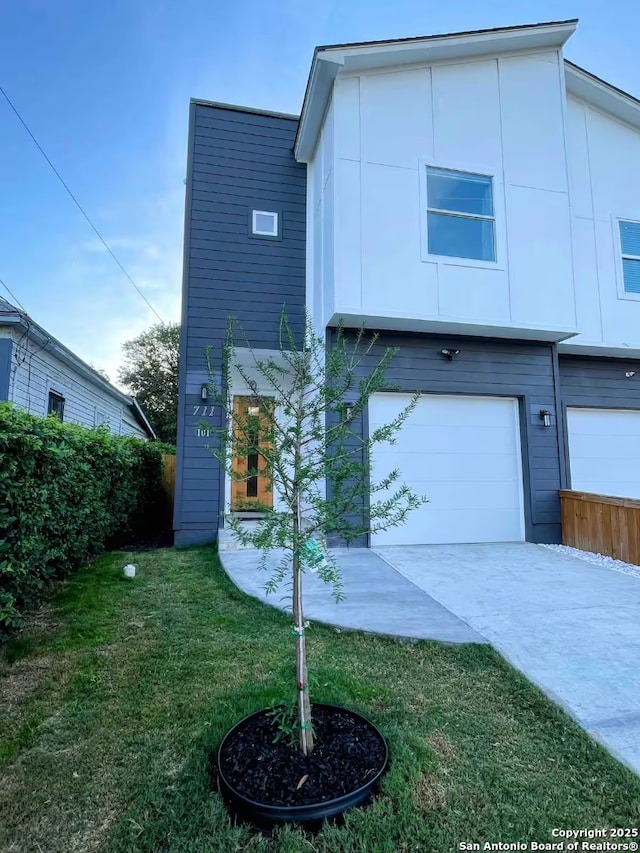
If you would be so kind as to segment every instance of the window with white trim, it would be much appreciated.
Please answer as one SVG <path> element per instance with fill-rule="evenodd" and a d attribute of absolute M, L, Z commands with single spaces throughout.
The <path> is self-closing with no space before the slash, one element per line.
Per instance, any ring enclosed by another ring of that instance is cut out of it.
<path fill-rule="evenodd" d="M 625 220 L 619 220 L 620 243 L 622 255 L 623 285 L 625 293 L 640 294 L 640 222 Z"/>
<path fill-rule="evenodd" d="M 428 254 L 492 262 L 496 262 L 495 233 L 495 219 L 493 197 L 493 184 L 491 176 L 427 166 L 427 246 Z"/>
<path fill-rule="evenodd" d="M 254 235 L 274 237 L 278 237 L 278 213 L 273 211 L 253 210 L 252 215 L 252 232 Z"/>

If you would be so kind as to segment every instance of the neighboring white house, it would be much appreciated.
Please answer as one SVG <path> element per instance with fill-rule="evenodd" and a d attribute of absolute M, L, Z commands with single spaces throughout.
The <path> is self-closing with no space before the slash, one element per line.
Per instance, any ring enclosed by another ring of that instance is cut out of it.
<path fill-rule="evenodd" d="M 31 414 L 43 416 L 54 413 L 63 423 L 72 422 L 88 427 L 105 425 L 115 434 L 136 436 L 142 438 L 155 438 L 155 433 L 136 400 L 120 391 L 19 309 L 0 298 L 0 401 L 10 401 Z"/>

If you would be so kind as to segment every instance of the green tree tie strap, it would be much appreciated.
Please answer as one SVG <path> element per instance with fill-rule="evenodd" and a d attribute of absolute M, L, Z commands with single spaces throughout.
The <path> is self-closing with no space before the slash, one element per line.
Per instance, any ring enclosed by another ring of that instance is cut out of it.
<path fill-rule="evenodd" d="M 325 555 L 315 539 L 308 537 L 302 545 L 299 551 L 299 555 L 301 560 L 309 569 L 313 573 L 317 572 L 325 561 Z"/>

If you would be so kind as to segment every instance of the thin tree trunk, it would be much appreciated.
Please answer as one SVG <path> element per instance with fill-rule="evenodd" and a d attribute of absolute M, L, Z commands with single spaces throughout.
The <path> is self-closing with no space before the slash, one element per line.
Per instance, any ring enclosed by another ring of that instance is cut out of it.
<path fill-rule="evenodd" d="M 295 546 L 293 557 L 293 602 L 294 632 L 296 639 L 296 677 L 298 696 L 298 715 L 300 734 L 300 748 L 304 755 L 310 754 L 314 749 L 311 713 L 311 707 L 307 674 L 306 644 L 302 586 L 302 570 L 298 548 Z M 294 535 L 293 540 L 296 545 L 301 541 L 302 525 L 300 506 L 300 495 L 296 481 L 294 488 L 295 504 L 295 509 L 293 521 Z"/>

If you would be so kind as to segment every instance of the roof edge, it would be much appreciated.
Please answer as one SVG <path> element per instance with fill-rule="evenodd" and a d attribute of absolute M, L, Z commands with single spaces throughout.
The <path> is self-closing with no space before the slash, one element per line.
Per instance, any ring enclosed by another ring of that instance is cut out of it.
<path fill-rule="evenodd" d="M 563 20 L 407 38 L 324 46 L 315 49 L 309 74 L 294 146 L 294 155 L 298 161 L 309 162 L 313 155 L 335 80 L 341 67 L 357 72 L 371 68 L 382 68 L 412 63 L 430 63 L 459 58 L 491 55 L 495 53 L 529 50 L 560 49 L 575 30 L 578 18 Z"/>
<path fill-rule="evenodd" d="M 621 121 L 636 128 L 640 128 L 640 99 L 617 87 L 585 69 L 570 61 L 565 59 L 565 83 L 567 92 Z"/>
<path fill-rule="evenodd" d="M 157 435 L 152 427 L 139 402 L 136 397 L 130 397 L 131 408 L 133 411 L 134 415 L 137 419 L 147 431 L 152 440 L 157 440 Z"/>
<path fill-rule="evenodd" d="M 363 47 L 373 47 L 430 40 L 464 37 L 479 35 L 498 34 L 528 29 L 557 27 L 567 25 L 576 25 L 580 22 L 578 18 L 573 18 L 561 20 L 542 22 L 531 24 L 523 24 L 448 33 L 442 33 L 404 38 L 326 45 L 316 47 L 316 52 L 327 50 L 338 50 Z"/>
<path fill-rule="evenodd" d="M 292 114 L 284 112 L 222 102 L 192 97 L 189 102 L 194 105 L 223 109 L 251 114 L 268 116 L 298 121 L 300 116 L 296 114 Z"/>
<path fill-rule="evenodd" d="M 0 315 L 0 325 L 18 326 L 29 332 L 45 344 L 44 350 L 50 345 L 56 355 L 82 373 L 91 381 L 125 404 L 130 406 L 132 398 L 124 392 L 117 388 L 93 367 L 78 356 L 24 312 L 16 308 L 15 313 L 8 315 Z"/>

